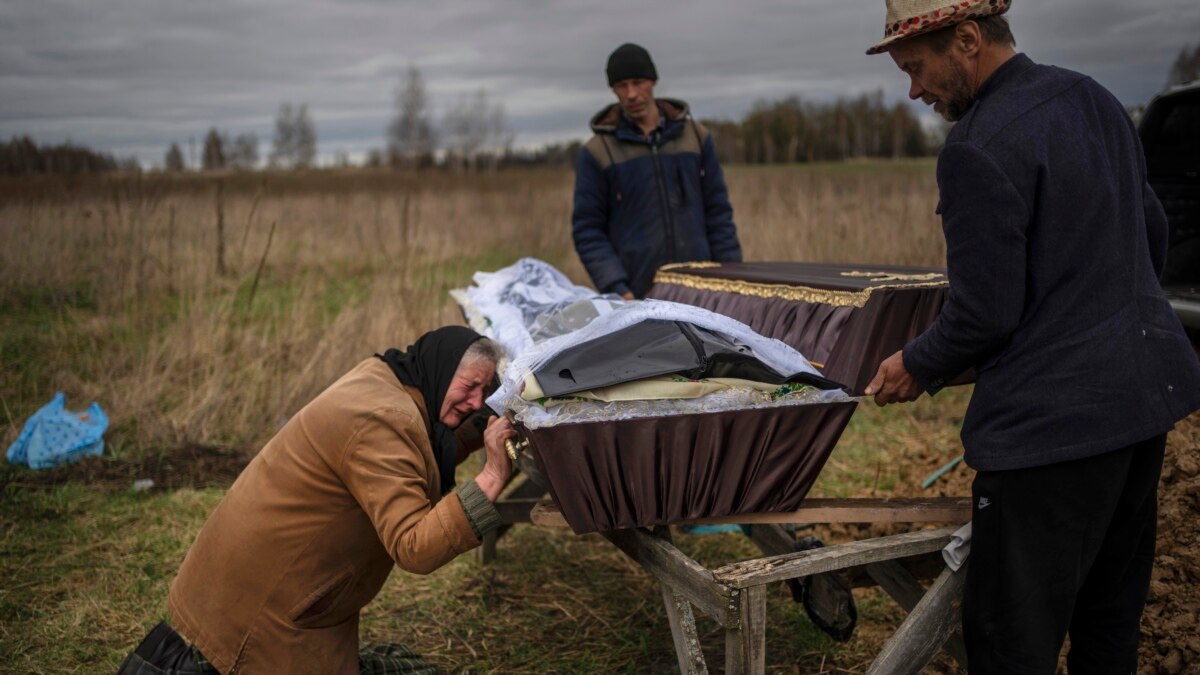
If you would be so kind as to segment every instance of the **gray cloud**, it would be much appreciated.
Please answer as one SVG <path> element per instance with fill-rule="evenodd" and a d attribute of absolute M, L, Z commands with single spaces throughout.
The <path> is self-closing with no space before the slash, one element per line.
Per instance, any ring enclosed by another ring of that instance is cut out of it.
<path fill-rule="evenodd" d="M 480 87 L 505 105 L 520 146 L 583 137 L 590 114 L 609 101 L 602 68 L 608 52 L 622 41 L 640 42 L 652 51 L 661 77 L 658 93 L 687 99 L 700 117 L 739 117 L 757 101 L 793 94 L 817 101 L 881 90 L 889 100 L 902 100 L 906 84 L 887 56 L 865 57 L 864 49 L 882 35 L 883 3 L 878 0 L 769 0 L 747 3 L 710 0 L 670 3 L 564 0 L 411 2 L 376 0 L 210 0 L 202 3 L 165 0 L 16 0 L 0 5 L 0 137 L 27 133 L 43 143 L 70 140 L 155 163 L 170 142 L 201 138 L 210 125 L 235 134 L 253 130 L 267 146 L 274 114 L 280 102 L 306 102 L 315 121 L 322 155 L 381 146 L 396 84 L 409 63 L 421 68 L 437 112 Z M 1178 50 L 1200 37 L 1200 6 L 1192 0 L 1149 0 L 1138 4 L 1108 0 L 1056 0 L 1052 2 L 1020 2 L 1009 15 L 1021 49 L 1037 60 L 1089 73 L 1127 104 L 1145 102 L 1161 85 Z"/>

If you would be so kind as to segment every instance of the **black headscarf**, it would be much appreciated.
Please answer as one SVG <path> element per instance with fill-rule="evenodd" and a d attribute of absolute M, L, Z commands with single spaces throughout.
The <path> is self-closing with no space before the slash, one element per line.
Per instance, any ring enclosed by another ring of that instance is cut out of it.
<path fill-rule="evenodd" d="M 441 422 L 440 413 L 446 393 L 460 362 L 468 347 L 483 336 L 468 328 L 460 326 L 447 326 L 426 333 L 405 351 L 393 348 L 375 356 L 387 363 L 400 381 L 419 390 L 424 400 L 431 424 L 431 444 L 441 478 L 441 492 L 446 495 L 454 486 L 457 444 L 453 431 Z"/>

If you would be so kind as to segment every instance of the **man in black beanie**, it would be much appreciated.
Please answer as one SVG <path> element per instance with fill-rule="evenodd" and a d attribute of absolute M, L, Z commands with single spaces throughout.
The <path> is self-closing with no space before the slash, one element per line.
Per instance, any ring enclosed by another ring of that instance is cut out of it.
<path fill-rule="evenodd" d="M 610 54 L 606 70 L 609 86 L 618 99 L 595 115 L 590 124 L 595 134 L 578 154 L 572 223 L 575 247 L 596 288 L 602 292 L 619 294 L 627 299 L 642 298 L 652 285 L 657 268 L 667 263 L 702 261 L 741 261 L 741 252 L 727 191 L 710 132 L 690 118 L 686 102 L 653 96 L 658 73 L 648 51 L 639 45 L 625 43 Z"/>

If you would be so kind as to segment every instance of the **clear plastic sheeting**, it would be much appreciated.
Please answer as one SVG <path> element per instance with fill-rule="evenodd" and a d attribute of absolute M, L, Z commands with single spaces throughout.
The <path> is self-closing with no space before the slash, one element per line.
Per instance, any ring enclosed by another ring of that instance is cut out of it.
<path fill-rule="evenodd" d="M 780 373 L 819 373 L 799 352 L 779 340 L 763 337 L 739 321 L 690 305 L 655 300 L 625 301 L 612 295 L 602 296 L 591 290 L 571 283 L 562 273 L 539 259 L 525 258 L 511 266 L 492 273 L 478 272 L 473 276 L 476 286 L 454 294 L 474 327 L 501 344 L 510 358 L 501 375 L 501 386 L 487 401 L 492 410 L 513 410 L 517 419 L 531 429 L 565 423 L 700 413 L 739 409 L 847 401 L 853 400 L 840 390 L 822 391 L 810 388 L 781 387 L 777 392 L 766 393 L 750 389 L 729 389 L 694 399 L 614 402 L 578 401 L 545 409 L 518 396 L 525 375 L 538 369 L 568 347 L 593 340 L 646 320 L 681 321 L 724 335 L 749 347 L 760 361 Z"/>
<path fill-rule="evenodd" d="M 619 299 L 585 299 L 576 301 L 556 311 L 538 317 L 531 328 L 531 336 L 534 342 L 538 342 L 570 333 L 580 329 L 589 324 L 593 319 L 619 308 L 626 301 Z"/>
<path fill-rule="evenodd" d="M 518 397 L 510 407 L 516 420 L 531 429 L 550 427 L 562 424 L 613 421 L 652 417 L 707 413 L 733 410 L 767 408 L 814 404 L 854 400 L 840 391 L 824 391 L 811 387 L 794 388 L 786 385 L 774 392 L 762 392 L 749 387 L 727 389 L 707 394 L 698 398 L 619 401 L 605 402 L 586 400 L 572 400 L 546 408 Z"/>
<path fill-rule="evenodd" d="M 471 307 L 463 306 L 470 322 L 472 313 L 482 317 L 484 326 L 471 325 L 478 331 L 499 342 L 511 360 L 532 347 L 539 317 L 551 315 L 577 301 L 607 297 L 620 300 L 618 296 L 601 296 L 593 290 L 574 284 L 556 268 L 542 261 L 531 258 L 522 258 L 512 265 L 492 273 L 476 272 L 473 276 L 474 286 L 465 290 L 465 297 L 471 301 Z"/>

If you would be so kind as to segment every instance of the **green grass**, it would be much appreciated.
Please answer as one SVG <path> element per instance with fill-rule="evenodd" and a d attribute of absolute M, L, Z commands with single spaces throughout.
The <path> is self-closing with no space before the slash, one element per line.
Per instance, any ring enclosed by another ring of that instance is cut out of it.
<path fill-rule="evenodd" d="M 810 494 L 822 497 L 842 497 L 868 495 L 913 494 L 921 491 L 920 485 L 932 471 L 962 453 L 961 443 L 958 437 L 961 421 L 971 390 L 970 386 L 945 389 L 935 397 L 923 396 L 913 404 L 879 407 L 869 402 L 859 405 Z M 968 471 L 960 467 L 950 478 Z"/>
<path fill-rule="evenodd" d="M 420 577 L 396 570 L 377 599 L 364 612 L 361 631 L 364 642 L 403 642 L 445 669 L 468 672 L 665 672 L 676 667 L 658 584 L 598 535 L 576 536 L 568 532 L 520 525 L 499 541 L 497 561 L 483 568 L 473 555 L 462 556 L 434 574 Z M 164 618 L 167 588 L 190 542 L 222 495 L 222 490 L 183 490 L 167 493 L 106 492 L 83 484 L 44 490 L 8 486 L 0 503 L 0 577 L 9 580 L 0 590 L 0 672 L 111 672 L 151 625 Z M 952 390 L 910 408 L 861 406 L 821 478 L 816 492 L 827 495 L 908 492 L 925 476 L 913 473 L 914 456 L 904 454 L 933 426 L 952 434 L 966 392 Z M 903 617 L 895 604 L 877 592 L 857 591 L 860 633 L 847 644 L 836 644 L 813 626 L 782 583 L 768 588 L 768 663 L 789 665 L 814 673 L 821 665 L 849 670 L 867 661 L 883 635 Z M 760 555 L 750 541 L 739 533 L 698 536 L 677 533 L 675 542 L 683 552 L 710 567 Z M 716 622 L 700 615 L 698 625 L 708 662 L 715 668 L 723 662 L 723 638 Z M 816 532 L 828 541 L 845 536 L 820 527 Z M 467 461 L 460 469 L 460 479 L 470 478 L 475 464 Z"/>
<path fill-rule="evenodd" d="M 97 306 L 93 291 L 87 284 L 77 284 L 62 288 L 26 285 L 10 288 L 0 294 L 0 372 L 4 373 L 0 387 L 0 413 L 9 426 L 16 424 L 49 400 L 34 399 L 30 392 L 51 390 L 54 370 L 61 367 L 65 358 L 74 361 L 79 355 L 76 346 L 80 340 L 79 316 L 95 315 Z"/>
<path fill-rule="evenodd" d="M 0 503 L 0 577 L 6 580 L 0 591 L 0 672 L 113 672 L 129 647 L 152 622 L 165 616 L 166 589 L 192 537 L 223 492 L 217 490 L 197 491 L 185 490 L 164 494 L 125 493 L 107 494 L 82 486 L 71 485 L 48 491 L 25 490 L 9 486 Z"/>

